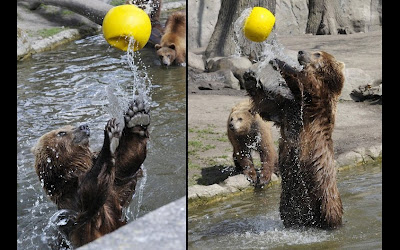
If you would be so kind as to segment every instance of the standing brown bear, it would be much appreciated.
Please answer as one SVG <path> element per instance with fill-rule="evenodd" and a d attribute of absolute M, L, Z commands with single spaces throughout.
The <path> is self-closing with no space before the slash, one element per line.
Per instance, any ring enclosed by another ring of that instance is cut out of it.
<path fill-rule="evenodd" d="M 132 102 L 124 115 L 125 123 L 121 124 L 117 123 L 115 118 L 108 120 L 104 130 L 104 141 L 100 153 L 92 152 L 89 146 L 90 128 L 86 125 L 75 127 L 69 125 L 49 132 L 43 135 L 32 149 L 35 156 L 35 169 L 45 191 L 49 197 L 57 206 L 61 210 L 56 220 L 65 222 L 57 224 L 60 230 L 75 247 L 88 243 L 103 235 L 111 232 L 127 223 L 123 210 L 127 207 L 134 193 L 138 177 L 142 175 L 141 166 L 147 155 L 147 142 L 149 135 L 147 128 L 150 122 L 149 106 L 139 99 Z"/>
<path fill-rule="evenodd" d="M 271 132 L 271 123 L 265 121 L 256 113 L 252 112 L 251 100 L 247 99 L 237 104 L 233 107 L 229 116 L 227 125 L 228 137 L 233 147 L 233 158 L 237 170 L 244 173 L 249 180 L 257 187 L 261 187 L 269 183 L 272 173 L 276 172 L 277 163 L 278 159 L 276 151 L 274 147 Z M 253 163 L 252 154 L 251 156 L 252 151 L 256 151 L 259 153 L 262 166 L 261 165 L 260 174 L 257 173 Z"/>
<path fill-rule="evenodd" d="M 278 59 L 274 59 L 270 62 L 280 73 L 287 84 L 280 83 L 279 87 L 262 84 L 262 80 L 256 80 L 254 72 L 249 71 L 244 74 L 246 90 L 252 97 L 254 109 L 260 112 L 261 116 L 267 119 L 273 117 L 276 124 L 280 126 L 281 136 L 279 147 L 279 170 L 282 177 L 282 191 L 280 205 L 280 215 L 285 227 L 300 226 L 298 227 L 309 226 L 331 229 L 339 227 L 342 223 L 343 208 L 336 182 L 336 169 L 334 165 L 334 156 L 332 134 L 334 127 L 337 102 L 342 90 L 344 81 L 344 64 L 338 61 L 331 55 L 326 52 L 319 51 L 310 54 L 303 51 L 298 51 L 298 60 L 303 69 L 299 70 Z M 283 96 L 279 94 L 284 92 L 290 90 L 291 95 Z"/>
<path fill-rule="evenodd" d="M 181 65 L 186 62 L 186 14 L 183 12 L 176 12 L 171 15 L 167 19 L 165 28 L 165 32 L 162 37 L 160 44 L 156 44 L 155 48 L 162 64 L 162 65 L 169 66 L 174 64 L 177 65 Z"/>

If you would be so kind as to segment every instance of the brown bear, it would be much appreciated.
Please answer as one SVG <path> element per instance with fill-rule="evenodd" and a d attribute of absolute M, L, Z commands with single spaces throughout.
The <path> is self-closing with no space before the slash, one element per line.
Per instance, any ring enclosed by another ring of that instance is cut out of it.
<path fill-rule="evenodd" d="M 161 39 L 161 43 L 155 45 L 156 52 L 159 57 L 161 62 L 163 66 L 178 65 L 183 65 L 186 61 L 186 14 L 183 12 L 175 12 L 169 16 L 166 22 L 165 28 L 165 32 Z"/>
<path fill-rule="evenodd" d="M 278 59 L 274 59 L 270 62 L 280 73 L 287 84 L 279 84 L 279 88 L 289 90 L 291 94 L 285 97 L 278 94 L 284 92 L 273 86 L 263 84 L 262 79 L 256 80 L 255 72 L 249 71 L 244 74 L 245 86 L 253 101 L 254 109 L 260 112 L 261 116 L 266 119 L 274 118 L 275 124 L 280 125 L 281 139 L 279 145 L 279 170 L 282 177 L 282 191 L 280 205 L 280 215 L 286 227 L 296 226 L 300 227 L 309 226 L 327 229 L 333 229 L 339 227 L 342 223 L 343 208 L 336 182 L 336 169 L 334 165 L 334 155 L 332 135 L 334 127 L 337 102 L 342 90 L 344 81 L 344 64 L 336 60 L 333 56 L 326 52 L 320 51 L 309 54 L 303 51 L 298 51 L 298 62 L 304 67 L 299 70 Z"/>
<path fill-rule="evenodd" d="M 233 147 L 233 158 L 237 171 L 243 172 L 250 181 L 253 184 L 257 187 L 261 187 L 269 183 L 272 173 L 276 172 L 278 157 L 273 142 L 271 131 L 271 123 L 263 120 L 259 114 L 252 112 L 251 100 L 247 99 L 235 105 L 232 109 L 227 121 L 227 131 L 228 137 Z M 258 175 L 256 171 L 251 155 L 252 151 L 256 151 L 259 153 L 262 166 Z"/>
<path fill-rule="evenodd" d="M 142 99 L 138 99 L 130 103 L 128 110 L 124 114 L 125 124 L 118 124 L 115 118 L 108 120 L 104 130 L 104 141 L 100 152 L 96 153 L 91 150 L 89 146 L 90 128 L 86 125 L 75 127 L 69 125 L 49 132 L 40 137 L 37 144 L 31 149 L 35 156 L 35 169 L 43 188 L 49 197 L 61 211 L 56 220 L 64 220 L 68 223 L 59 223 L 59 229 L 74 246 L 78 247 L 114 230 L 127 223 L 123 209 L 127 207 L 134 193 L 138 177 L 142 174 L 141 165 L 146 158 L 147 150 L 147 142 L 149 135 L 147 128 L 150 122 L 149 109 L 148 105 L 144 103 Z"/>

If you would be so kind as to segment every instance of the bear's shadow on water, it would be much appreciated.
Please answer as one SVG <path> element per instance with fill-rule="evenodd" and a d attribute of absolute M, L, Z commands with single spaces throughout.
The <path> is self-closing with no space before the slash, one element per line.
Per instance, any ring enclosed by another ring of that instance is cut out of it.
<path fill-rule="evenodd" d="M 229 165 L 230 166 L 222 165 L 215 165 L 210 167 L 202 168 L 201 171 L 201 177 L 197 180 L 197 184 L 202 185 L 208 185 L 217 184 L 227 179 L 228 177 L 240 174 L 241 173 L 236 170 L 235 166 Z"/>

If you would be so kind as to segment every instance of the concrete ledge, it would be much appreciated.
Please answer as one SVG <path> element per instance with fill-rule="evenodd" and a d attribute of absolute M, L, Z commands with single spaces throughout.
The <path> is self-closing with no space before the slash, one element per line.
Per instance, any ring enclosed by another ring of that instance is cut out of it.
<path fill-rule="evenodd" d="M 197 184 L 192 186 L 188 186 L 188 193 L 189 205 L 196 200 L 201 199 L 205 200 L 210 199 L 219 195 L 227 195 L 236 193 L 244 191 L 248 189 L 252 189 L 254 188 L 242 173 L 238 175 L 230 176 L 224 181 L 220 183 L 206 186 Z M 335 164 L 338 169 L 344 168 L 351 167 L 364 162 L 372 161 L 382 156 L 382 143 L 367 148 L 363 147 L 359 147 L 355 149 L 341 154 L 337 156 L 335 160 Z M 273 175 L 270 185 L 273 185 L 277 183 L 280 183 L 281 179 L 274 174 Z"/>
<path fill-rule="evenodd" d="M 155 210 L 134 221 L 90 243 L 79 248 L 80 250 L 117 249 L 186 249 L 186 196 L 185 196 L 177 200 Z"/>

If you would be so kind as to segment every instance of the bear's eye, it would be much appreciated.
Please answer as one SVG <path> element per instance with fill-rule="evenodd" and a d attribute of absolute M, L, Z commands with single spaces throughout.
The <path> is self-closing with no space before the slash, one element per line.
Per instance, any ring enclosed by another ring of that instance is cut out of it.
<path fill-rule="evenodd" d="M 238 118 L 238 121 L 242 121 L 243 119 L 242 118 Z"/>
<path fill-rule="evenodd" d="M 319 58 L 321 54 L 318 52 L 317 52 L 313 55 L 318 58 Z"/>
<path fill-rule="evenodd" d="M 65 136 L 67 133 L 64 131 L 62 131 L 58 133 L 57 136 Z"/>

